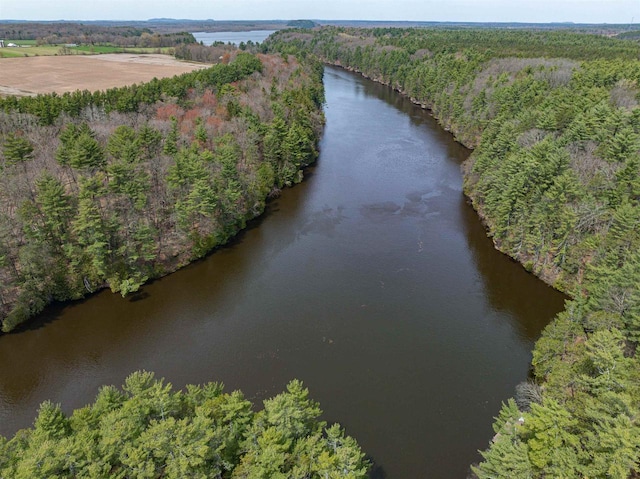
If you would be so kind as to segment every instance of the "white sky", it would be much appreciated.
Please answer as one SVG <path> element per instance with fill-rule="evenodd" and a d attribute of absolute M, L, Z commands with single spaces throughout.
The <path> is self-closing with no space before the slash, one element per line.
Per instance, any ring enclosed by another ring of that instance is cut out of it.
<path fill-rule="evenodd" d="M 0 19 L 47 20 L 143 20 L 162 17 L 175 18 L 227 20 L 281 19 L 318 19 L 447 21 L 550 22 L 603 23 L 640 23 L 640 0 L 430 0 L 0 0 Z"/>

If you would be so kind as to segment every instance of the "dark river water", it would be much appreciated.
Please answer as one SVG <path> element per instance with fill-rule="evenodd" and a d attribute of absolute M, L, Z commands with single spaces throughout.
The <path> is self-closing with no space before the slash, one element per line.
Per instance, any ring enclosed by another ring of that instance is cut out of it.
<path fill-rule="evenodd" d="M 7 435 L 31 424 L 39 403 L 49 398 L 68 411 L 92 401 L 101 383 L 120 385 L 129 373 L 138 369 L 152 370 L 178 387 L 213 380 L 224 381 L 227 390 L 241 389 L 256 402 L 282 391 L 291 378 L 301 378 L 323 408 L 325 420 L 340 422 L 374 459 L 374 478 L 462 478 L 492 437 L 491 423 L 503 400 L 512 395 L 516 384 L 527 377 L 532 345 L 543 327 L 562 307 L 564 298 L 492 248 L 479 221 L 462 196 L 459 164 L 469 155 L 429 115 L 389 89 L 339 69 L 325 69 L 327 123 L 318 164 L 309 170 L 306 180 L 271 203 L 266 214 L 228 246 L 205 259 L 146 287 L 138 298 L 124 299 L 107 291 L 79 303 L 51 308 L 29 331 L 0 337 L 0 433 Z"/>

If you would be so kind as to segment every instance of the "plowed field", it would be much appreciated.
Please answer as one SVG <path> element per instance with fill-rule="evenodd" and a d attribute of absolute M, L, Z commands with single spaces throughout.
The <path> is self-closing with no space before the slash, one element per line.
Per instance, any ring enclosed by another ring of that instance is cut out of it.
<path fill-rule="evenodd" d="M 206 65 L 179 61 L 170 56 L 153 54 L 138 55 L 134 54 L 105 54 L 97 55 L 49 56 L 21 58 L 8 58 L 0 60 L 0 94 L 34 95 L 40 93 L 61 93 L 85 89 L 94 91 L 148 81 L 155 77 L 159 78 L 168 77 L 206 67 Z"/>

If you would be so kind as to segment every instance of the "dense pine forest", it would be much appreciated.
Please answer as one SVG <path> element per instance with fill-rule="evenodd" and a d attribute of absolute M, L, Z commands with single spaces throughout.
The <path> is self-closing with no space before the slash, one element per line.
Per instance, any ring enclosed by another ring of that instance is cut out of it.
<path fill-rule="evenodd" d="M 20 479 L 55 478 L 225 478 L 267 478 L 304 477 L 363 479 L 367 476 L 368 463 L 354 439 L 346 435 L 337 423 L 330 426 L 318 419 L 321 413 L 319 405 L 308 397 L 308 390 L 298 381 L 290 381 L 285 392 L 264 401 L 264 410 L 255 413 L 252 403 L 239 392 L 224 393 L 221 384 L 211 383 L 200 386 L 189 385 L 184 391 L 174 391 L 171 385 L 155 378 L 152 373 L 142 371 L 131 374 L 121 389 L 111 386 L 102 387 L 93 404 L 77 409 L 68 418 L 58 406 L 46 401 L 41 405 L 32 429 L 22 430 L 10 440 L 0 439 L 0 477 Z"/>
<path fill-rule="evenodd" d="M 268 42 L 270 49 L 303 56 L 315 55 L 324 61 L 351 69 L 400 91 L 433 112 L 443 126 L 474 151 L 464 168 L 465 192 L 480 215 L 497 248 L 521 262 L 525 268 L 572 297 L 563 311 L 544 331 L 533 352 L 533 379 L 518 386 L 514 397 L 505 403 L 494 424 L 495 436 L 472 472 L 479 478 L 607 477 L 626 478 L 640 475 L 640 332 L 640 88 L 640 46 L 634 41 L 564 31 L 443 29 L 370 29 L 324 28 L 313 31 L 278 32 Z"/>
<path fill-rule="evenodd" d="M 225 55 L 218 64 L 204 70 L 142 84 L 91 93 L 87 91 L 0 99 L 0 320 L 6 333 L 42 310 L 49 302 L 77 299 L 107 286 L 123 295 L 135 292 L 145 281 L 169 273 L 225 243 L 252 219 L 263 212 L 267 198 L 302 179 L 302 168 L 317 158 L 317 140 L 323 125 L 321 67 L 283 55 L 272 56 L 233 52 Z"/>

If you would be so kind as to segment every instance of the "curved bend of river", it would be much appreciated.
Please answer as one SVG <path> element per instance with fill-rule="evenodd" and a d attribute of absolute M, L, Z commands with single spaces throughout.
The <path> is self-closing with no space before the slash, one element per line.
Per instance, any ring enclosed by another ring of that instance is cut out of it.
<path fill-rule="evenodd" d="M 27 332 L 0 337 L 0 433 L 7 436 L 32 423 L 38 404 L 46 399 L 62 403 L 66 412 L 92 401 L 100 384 L 120 385 L 130 372 L 145 368 L 179 386 L 216 380 L 224 382 L 228 391 L 239 388 L 255 402 L 282 391 L 291 378 L 301 378 L 323 408 L 325 420 L 341 422 L 375 461 L 374 478 L 462 478 L 492 437 L 491 423 L 502 402 L 527 375 L 533 343 L 552 316 L 563 308 L 563 297 L 494 249 L 479 220 L 463 198 L 459 165 L 469 155 L 428 114 L 388 88 L 337 68 L 325 69 L 327 121 L 317 165 L 309 170 L 306 181 L 271 203 L 266 214 L 229 245 L 204 260 L 144 287 L 136 297 L 125 299 L 105 291 L 83 302 L 50 308 Z"/>

